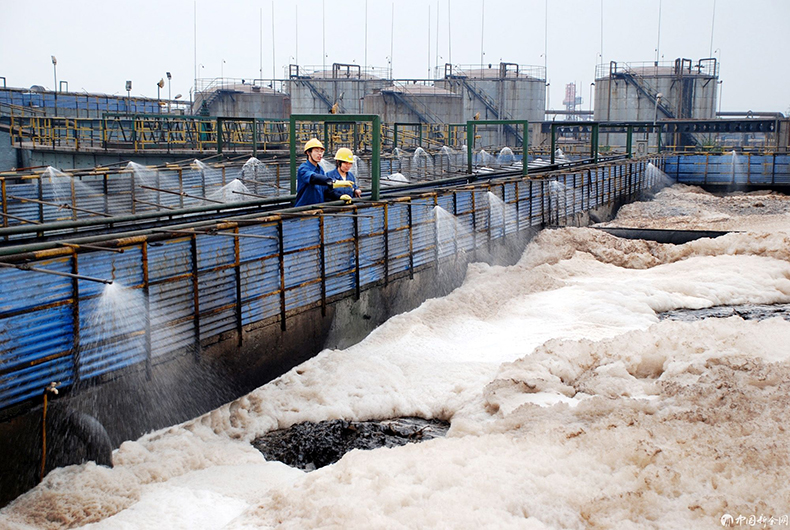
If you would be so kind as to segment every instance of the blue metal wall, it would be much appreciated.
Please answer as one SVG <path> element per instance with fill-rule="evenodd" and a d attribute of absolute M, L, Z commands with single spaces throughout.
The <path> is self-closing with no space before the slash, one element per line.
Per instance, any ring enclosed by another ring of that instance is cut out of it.
<path fill-rule="evenodd" d="M 35 267 L 114 280 L 113 285 L 0 267 L 0 409 L 39 396 L 51 380 L 66 385 L 127 369 L 148 369 L 161 360 L 188 353 L 200 356 L 200 344 L 233 334 L 243 342 L 247 325 L 279 321 L 285 329 L 290 315 L 326 304 L 337 298 L 358 295 L 359 291 L 463 253 L 486 247 L 492 240 L 633 196 L 657 183 L 659 171 L 648 171 L 647 160 L 617 162 L 537 179 L 513 178 L 499 183 L 486 183 L 385 202 L 359 203 L 340 210 L 326 210 L 323 215 L 289 214 L 267 217 L 240 225 L 229 223 L 216 228 L 225 235 L 204 234 L 143 236 L 118 242 L 124 253 L 59 251 L 63 255 L 29 263 Z M 451 230 L 436 229 L 441 215 L 452 216 Z"/>
<path fill-rule="evenodd" d="M 784 154 L 771 154 L 761 155 L 745 153 L 739 154 L 715 154 L 673 155 L 667 157 L 665 161 L 665 172 L 679 183 L 694 185 L 790 185 L 790 155 Z"/>

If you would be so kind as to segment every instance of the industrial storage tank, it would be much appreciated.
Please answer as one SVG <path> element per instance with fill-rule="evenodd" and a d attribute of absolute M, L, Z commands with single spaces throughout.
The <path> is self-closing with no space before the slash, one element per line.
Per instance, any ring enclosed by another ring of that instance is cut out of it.
<path fill-rule="evenodd" d="M 718 76 L 718 64 L 715 58 L 700 59 L 695 65 L 690 59 L 679 58 L 672 63 L 618 63 L 613 61 L 608 65 L 599 65 L 596 70 L 594 121 L 636 121 L 651 122 L 655 119 L 715 119 L 716 111 Z"/>
<path fill-rule="evenodd" d="M 366 114 L 379 114 L 384 123 L 397 123 L 456 124 L 464 121 L 463 102 L 461 96 L 446 89 L 417 81 L 409 82 L 404 81 L 392 84 L 366 97 L 364 109 Z"/>
<path fill-rule="evenodd" d="M 380 90 L 392 82 L 381 78 L 376 74 L 386 74 L 387 70 L 383 68 L 370 67 L 363 69 L 360 65 L 352 64 L 334 63 L 330 70 L 317 69 L 316 67 L 301 67 L 297 65 L 290 65 L 285 89 L 291 96 L 291 111 L 296 114 L 325 114 L 330 112 L 345 114 L 363 114 L 365 96 Z"/>
<path fill-rule="evenodd" d="M 197 93 L 193 107 L 193 114 L 212 116 L 247 118 L 274 119 L 282 120 L 288 118 L 291 112 L 289 96 L 260 80 L 232 79 L 215 79 L 205 88 Z"/>
<path fill-rule="evenodd" d="M 515 63 L 500 62 L 496 69 L 493 64 L 472 66 L 461 66 L 445 65 L 444 79 L 438 84 L 455 93 L 463 96 L 464 121 L 473 119 L 488 120 L 527 120 L 533 122 L 543 122 L 546 108 L 546 79 L 544 67 L 519 65 Z M 522 141 L 520 131 L 516 132 L 513 127 L 503 126 L 495 137 L 483 132 L 481 139 L 484 145 L 519 145 Z"/>

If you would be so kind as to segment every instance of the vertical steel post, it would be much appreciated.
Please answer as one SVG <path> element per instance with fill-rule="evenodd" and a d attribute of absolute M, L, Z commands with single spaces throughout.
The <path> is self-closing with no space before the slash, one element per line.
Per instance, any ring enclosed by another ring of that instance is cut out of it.
<path fill-rule="evenodd" d="M 556 130 L 557 126 L 554 122 L 550 126 L 550 163 L 553 164 L 555 163 L 556 139 Z"/>
<path fill-rule="evenodd" d="M 194 351 L 193 353 L 195 361 L 199 363 L 201 359 L 201 341 L 200 318 L 199 288 L 198 271 L 199 270 L 196 234 L 193 234 L 190 241 L 191 245 L 191 263 L 192 267 L 191 274 L 192 278 L 194 327 Z"/>
<path fill-rule="evenodd" d="M 379 115 L 374 115 L 372 120 L 373 134 L 372 159 L 371 166 L 372 193 L 371 196 L 372 200 L 379 200 L 380 194 L 380 177 L 381 169 L 380 165 L 381 143 L 381 121 Z"/>
<path fill-rule="evenodd" d="M 361 288 L 360 265 L 360 252 L 359 229 L 359 217 L 353 217 L 354 229 L 355 266 L 355 299 L 360 300 Z M 357 213 L 356 207 L 354 212 Z"/>
<path fill-rule="evenodd" d="M 324 215 L 319 215 L 319 228 L 320 242 L 319 246 L 320 262 L 321 290 L 321 311 L 322 317 L 326 315 L 326 266 L 325 243 L 325 219 Z"/>
<path fill-rule="evenodd" d="M 296 125 L 295 116 L 291 114 L 289 124 L 289 133 L 290 155 L 290 194 L 292 195 L 296 194 Z"/>
<path fill-rule="evenodd" d="M 236 323 L 238 339 L 237 343 L 238 347 L 241 347 L 243 342 L 243 330 L 242 307 L 242 283 L 240 263 L 240 237 L 234 237 L 233 239 L 235 259 L 234 267 L 235 285 L 235 292 L 236 298 L 235 311 Z M 239 228 L 237 225 L 234 230 L 235 234 L 239 235 Z"/>
<path fill-rule="evenodd" d="M 74 385 L 78 384 L 80 380 L 81 348 L 80 341 L 80 332 L 81 328 L 80 323 L 79 292 L 79 281 L 77 277 L 79 273 L 79 269 L 76 248 L 71 252 L 72 268 L 72 272 L 75 276 L 72 279 L 72 313 L 73 325 L 72 360 L 74 368 Z"/>
<path fill-rule="evenodd" d="M 146 377 L 149 382 L 152 377 L 152 339 L 150 301 L 149 274 L 148 249 L 147 242 L 143 242 L 141 246 L 143 281 L 143 292 L 145 308 L 145 346 L 146 358 L 145 363 Z"/>
<path fill-rule="evenodd" d="M 286 309 L 285 286 L 284 254 L 284 240 L 283 221 L 280 219 L 277 226 L 278 233 L 279 251 L 280 286 L 280 308 L 281 330 L 286 331 Z"/>

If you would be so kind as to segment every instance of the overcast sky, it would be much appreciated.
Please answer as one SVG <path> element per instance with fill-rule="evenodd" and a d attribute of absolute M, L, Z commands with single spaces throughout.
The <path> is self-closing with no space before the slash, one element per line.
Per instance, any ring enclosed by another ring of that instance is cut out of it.
<path fill-rule="evenodd" d="M 654 61 L 657 53 L 666 62 L 683 56 L 695 62 L 712 54 L 721 61 L 722 111 L 788 111 L 790 107 L 790 70 L 786 66 L 786 53 L 790 46 L 790 0 L 777 0 L 375 0 L 133 0 L 56 0 L 0 0 L 0 74 L 9 86 L 27 88 L 35 84 L 53 88 L 55 73 L 50 56 L 57 56 L 57 79 L 68 82 L 69 90 L 125 95 L 125 80 L 133 81 L 132 95 L 157 97 L 157 81 L 171 71 L 171 96 L 181 93 L 187 101 L 197 71 L 197 78 L 284 78 L 287 63 L 316 66 L 338 62 L 387 68 L 391 56 L 395 78 L 426 78 L 435 65 L 450 62 L 460 65 L 507 62 L 547 67 L 551 108 L 561 108 L 566 83 L 576 82 L 586 110 L 597 64 L 611 61 L 637 63 Z M 166 84 L 161 97 L 169 95 Z"/>

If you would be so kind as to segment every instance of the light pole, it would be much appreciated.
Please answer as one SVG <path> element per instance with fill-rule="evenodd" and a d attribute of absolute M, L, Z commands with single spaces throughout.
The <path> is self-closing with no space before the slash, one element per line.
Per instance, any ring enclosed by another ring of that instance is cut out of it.
<path fill-rule="evenodd" d="M 162 113 L 161 112 L 160 91 L 162 87 L 163 89 L 164 83 L 164 81 L 161 77 L 158 83 L 157 81 L 157 96 L 158 112 Z"/>
<path fill-rule="evenodd" d="M 171 74 L 169 71 L 165 73 L 168 80 L 168 115 L 171 111 Z"/>
<path fill-rule="evenodd" d="M 57 117 L 57 89 L 58 91 L 57 82 L 57 68 L 56 70 L 57 61 L 56 57 L 52 54 L 51 58 L 53 66 L 54 76 L 54 83 L 55 85 L 53 89 L 55 102 L 55 114 Z"/>
<path fill-rule="evenodd" d="M 595 82 L 591 82 L 590 87 L 590 94 L 589 107 L 591 118 L 594 122 L 593 107 L 593 89 L 595 86 Z"/>
<path fill-rule="evenodd" d="M 657 132 L 657 150 L 660 154 L 661 146 L 661 135 L 660 131 L 656 131 L 657 118 L 658 106 L 663 96 L 663 93 L 657 93 L 655 101 L 654 114 L 653 127 L 653 131 Z"/>
<path fill-rule="evenodd" d="M 52 54 L 51 59 L 53 65 L 54 77 L 54 86 L 53 91 L 57 93 L 57 61 L 56 57 Z"/>
<path fill-rule="evenodd" d="M 132 88 L 132 81 L 127 79 L 125 87 L 127 92 L 127 114 L 130 113 L 131 108 L 130 101 L 130 92 Z"/>

